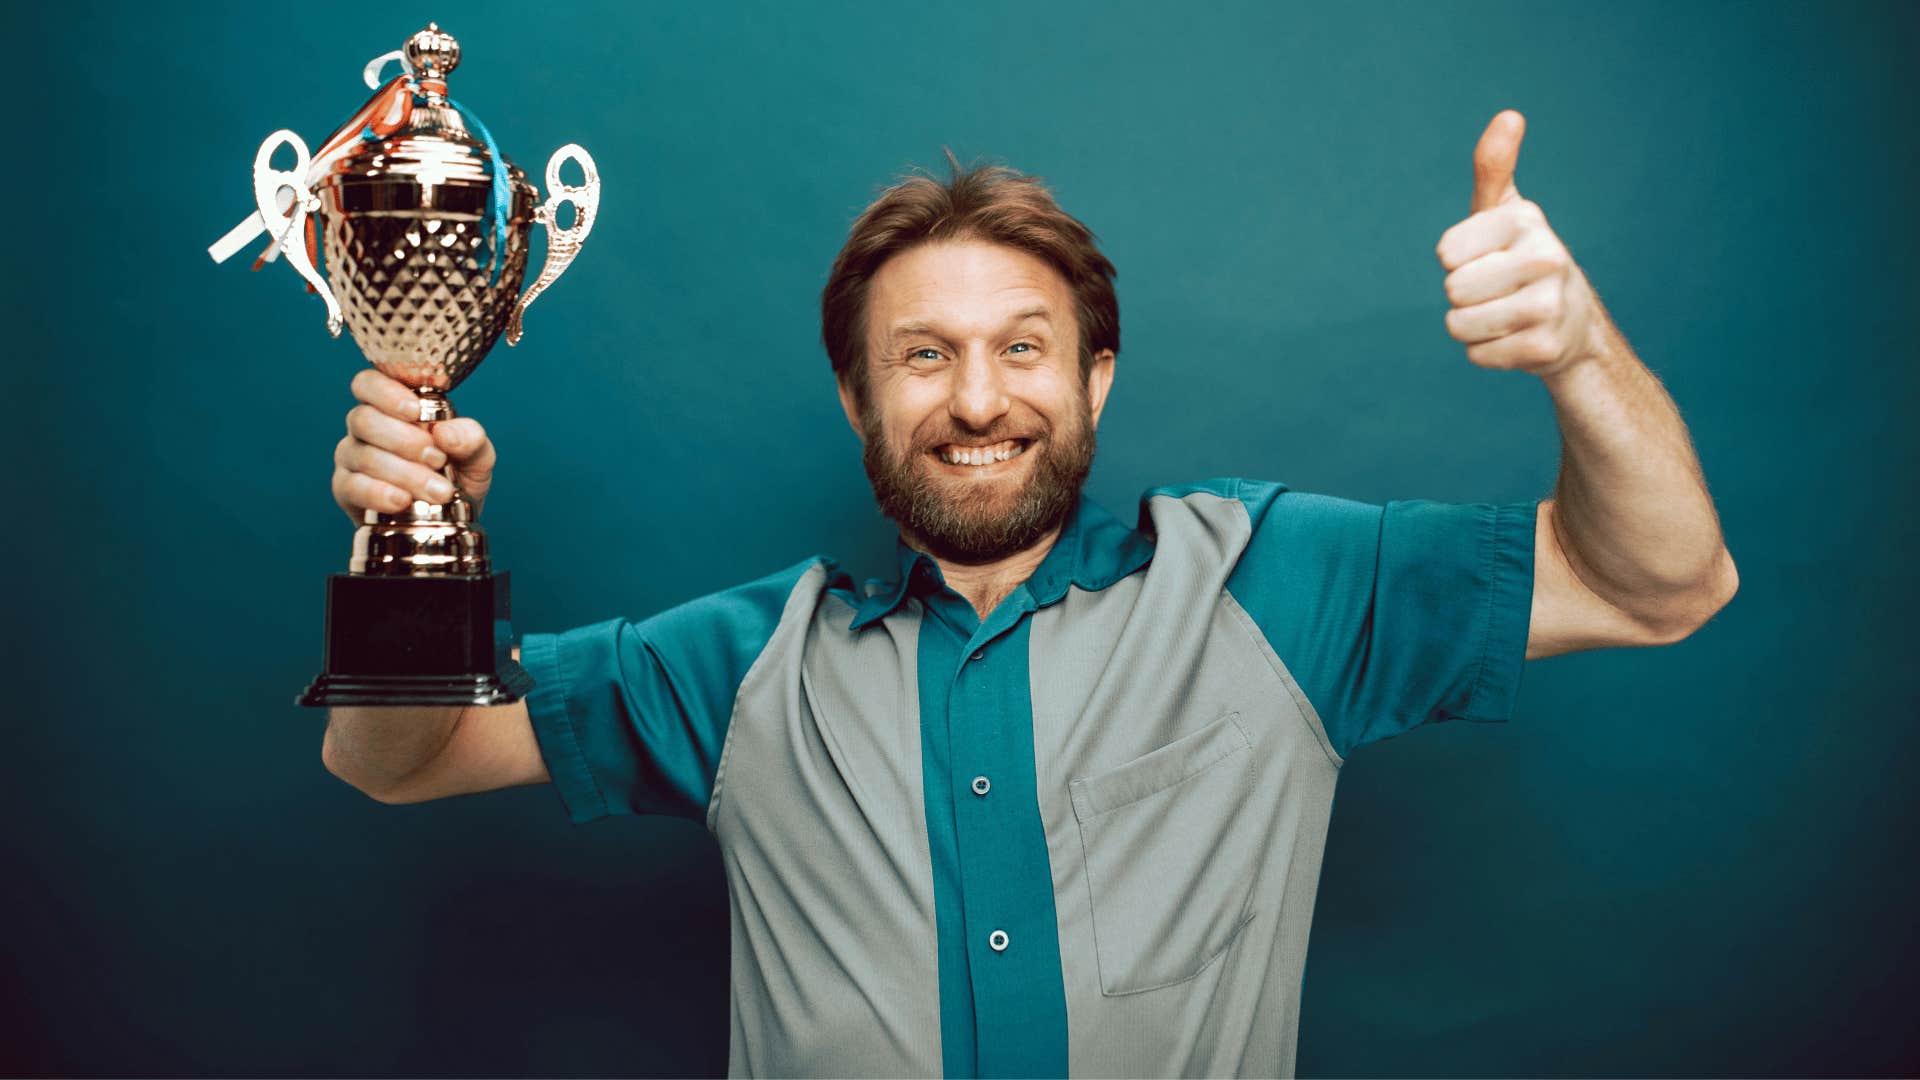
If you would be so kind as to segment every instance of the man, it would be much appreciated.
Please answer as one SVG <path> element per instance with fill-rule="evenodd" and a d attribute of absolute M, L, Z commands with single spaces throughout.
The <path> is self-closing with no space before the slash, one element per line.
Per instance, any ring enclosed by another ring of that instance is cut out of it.
<path fill-rule="evenodd" d="M 1137 529 L 1080 498 L 1120 344 L 1112 266 L 1038 182 L 999 168 L 903 181 L 856 221 L 823 291 L 823 337 L 878 503 L 900 528 L 897 575 L 859 584 L 821 558 L 648 618 L 525 637 L 521 654 L 538 687 L 514 706 L 435 710 L 334 709 L 323 748 L 328 768 L 379 800 L 399 803 L 552 779 L 576 823 L 611 813 L 675 813 L 703 821 L 720 843 L 732 916 L 731 1073 L 788 1075 L 1291 1075 L 1308 932 L 1337 771 L 1352 749 L 1432 720 L 1507 720 L 1525 660 L 1587 648 L 1673 643 L 1700 626 L 1732 596 L 1738 582 L 1683 424 L 1659 384 L 1630 351 L 1538 209 L 1512 183 L 1524 121 L 1511 110 L 1494 118 L 1476 149 L 1472 214 L 1440 238 L 1450 330 L 1479 366 L 1530 371 L 1548 384 L 1565 441 L 1555 496 L 1518 505 L 1363 504 L 1235 478 L 1157 488 L 1143 496 Z M 448 494 L 435 470 L 449 461 L 477 506 L 486 494 L 495 453 L 473 420 L 412 426 L 410 391 L 366 370 L 335 461 L 334 494 L 349 516 Z"/>

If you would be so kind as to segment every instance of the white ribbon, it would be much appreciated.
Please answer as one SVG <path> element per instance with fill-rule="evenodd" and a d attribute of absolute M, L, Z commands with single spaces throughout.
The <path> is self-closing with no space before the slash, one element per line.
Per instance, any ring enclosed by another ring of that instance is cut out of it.
<path fill-rule="evenodd" d="M 257 209 L 232 228 L 206 250 L 216 264 L 224 263 L 262 234 L 270 231 L 269 227 Z M 304 176 L 306 191 L 310 192 L 335 162 L 353 148 L 356 139 L 349 137 L 312 160 Z M 415 74 L 402 49 L 394 50 L 370 60 L 363 68 L 363 80 L 369 89 L 377 90 L 384 84 L 379 76 L 388 63 L 397 62 L 409 76 Z M 262 263 L 271 263 L 279 258 L 282 247 L 278 241 L 288 220 L 283 217 L 278 228 L 270 230 L 275 241 L 262 255 Z M 292 188 L 282 188 L 278 201 L 283 216 L 291 206 L 295 195 Z"/>
<path fill-rule="evenodd" d="M 370 60 L 363 69 L 363 80 L 369 89 L 378 90 L 383 84 L 379 74 L 388 62 L 398 62 L 409 76 L 415 74 L 405 55 L 404 50 L 394 50 Z"/>

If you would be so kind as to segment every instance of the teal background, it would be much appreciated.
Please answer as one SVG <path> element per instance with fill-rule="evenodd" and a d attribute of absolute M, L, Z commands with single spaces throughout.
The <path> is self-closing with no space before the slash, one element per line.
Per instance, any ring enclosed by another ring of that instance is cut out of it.
<path fill-rule="evenodd" d="M 1909 655 L 1915 549 L 1916 15 L 1912 5 L 587 5 L 39 6 L 11 12 L 6 319 L 8 647 L 0 1072 L 68 1074 L 702 1074 L 726 1068 L 726 892 L 711 840 L 692 823 L 636 818 L 571 828 L 550 787 L 387 809 L 340 784 L 318 762 L 322 716 L 290 704 L 319 665 L 324 576 L 345 569 L 350 529 L 327 490 L 357 354 L 285 267 L 213 266 L 203 249 L 249 210 L 253 149 L 278 126 L 318 141 L 364 99 L 359 66 L 438 17 L 466 48 L 453 89 L 530 173 L 567 140 L 590 147 L 606 182 L 602 215 L 581 258 L 455 399 L 490 429 L 503 458 L 485 519 L 523 631 L 647 613 L 821 552 L 877 574 L 889 550 L 817 342 L 817 293 L 850 219 L 892 175 L 952 148 L 1046 176 L 1119 265 L 1125 343 L 1090 494 L 1125 517 L 1146 486 L 1232 473 L 1360 499 L 1518 500 L 1547 493 L 1559 451 L 1547 395 L 1532 377 L 1476 369 L 1445 334 L 1436 239 L 1467 211 L 1473 141 L 1502 106 L 1529 117 L 1518 175 L 1685 413 L 1742 574 L 1741 594 L 1706 630 L 1671 648 L 1588 653 L 1529 664 L 1513 723 L 1428 728 L 1357 752 L 1340 784 L 1307 970 L 1298 1066 L 1304 1075 L 1857 1075 L 1913 1072 L 1917 675 Z"/>

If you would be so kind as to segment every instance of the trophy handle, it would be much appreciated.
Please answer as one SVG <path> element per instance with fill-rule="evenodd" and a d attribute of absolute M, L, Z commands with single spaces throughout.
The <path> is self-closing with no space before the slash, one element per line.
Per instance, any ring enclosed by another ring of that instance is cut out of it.
<path fill-rule="evenodd" d="M 545 168 L 548 200 L 535 210 L 534 218 L 547 229 L 547 248 L 544 264 L 536 280 L 526 288 L 512 311 L 505 334 L 508 345 L 516 345 L 523 333 L 522 315 L 538 295 L 559 278 L 574 259 L 592 226 L 599 200 L 600 184 L 596 166 L 585 149 L 571 142 L 555 152 Z M 569 158 L 579 163 L 584 175 L 584 185 L 577 187 L 565 184 L 560 177 L 560 165 Z M 562 203 L 572 203 L 576 219 L 571 227 L 561 228 L 556 224 L 556 211 Z"/>
<path fill-rule="evenodd" d="M 333 292 L 317 271 L 309 257 L 306 244 L 306 217 L 320 205 L 307 184 L 306 176 L 311 156 L 303 140 L 292 131 L 283 129 L 269 136 L 261 145 L 256 155 L 253 172 L 255 197 L 261 221 L 288 262 L 324 300 L 328 312 L 327 324 L 330 335 L 339 337 L 343 324 L 341 310 Z M 291 146 L 297 158 L 291 170 L 277 170 L 270 165 L 273 154 L 283 145 Z M 291 194 L 291 204 L 283 210 L 280 199 L 282 192 Z"/>

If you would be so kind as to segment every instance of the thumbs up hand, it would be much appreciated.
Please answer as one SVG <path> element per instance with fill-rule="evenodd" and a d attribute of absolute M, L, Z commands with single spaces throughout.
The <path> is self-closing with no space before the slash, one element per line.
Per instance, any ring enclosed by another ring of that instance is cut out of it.
<path fill-rule="evenodd" d="M 1513 178 L 1525 125 L 1524 116 L 1512 109 L 1496 114 L 1483 133 L 1474 152 L 1474 185 L 1469 217 L 1445 231 L 1435 251 L 1447 274 L 1443 285 L 1452 306 L 1445 317 L 1449 335 L 1467 345 L 1467 358 L 1481 367 L 1524 370 L 1540 376 L 1553 375 L 1599 352 L 1604 314 L 1594 292 L 1537 205 L 1521 197 Z"/>

